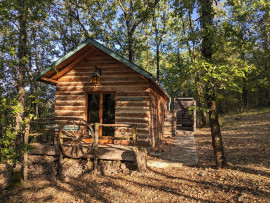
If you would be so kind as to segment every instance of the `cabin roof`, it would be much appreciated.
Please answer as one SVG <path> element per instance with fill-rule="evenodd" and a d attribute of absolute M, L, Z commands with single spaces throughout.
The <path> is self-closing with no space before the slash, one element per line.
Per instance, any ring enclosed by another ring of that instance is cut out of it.
<path fill-rule="evenodd" d="M 159 84 L 154 76 L 150 73 L 133 63 L 121 56 L 116 53 L 98 42 L 94 40 L 89 38 L 82 43 L 74 49 L 60 58 L 49 67 L 45 69 L 36 76 L 35 79 L 36 80 L 52 84 L 57 84 L 58 82 L 57 80 L 72 69 L 78 64 L 84 61 L 87 56 L 94 53 L 97 49 L 101 50 L 109 55 L 115 59 L 121 62 L 151 81 L 155 86 L 163 92 L 165 96 L 169 99 L 170 97 L 163 87 Z"/>

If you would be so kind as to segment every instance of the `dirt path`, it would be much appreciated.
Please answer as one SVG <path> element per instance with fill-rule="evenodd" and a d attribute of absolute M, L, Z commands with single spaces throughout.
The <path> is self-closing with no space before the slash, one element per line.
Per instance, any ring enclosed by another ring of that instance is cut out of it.
<path fill-rule="evenodd" d="M 198 160 L 193 132 L 187 131 L 178 131 L 176 137 L 170 138 L 171 146 L 170 150 L 165 151 L 158 154 L 152 154 L 157 158 L 149 157 L 148 160 L 148 166 L 159 168 L 160 168 L 182 167 L 184 165 L 189 166 L 193 166 L 198 164 Z"/>

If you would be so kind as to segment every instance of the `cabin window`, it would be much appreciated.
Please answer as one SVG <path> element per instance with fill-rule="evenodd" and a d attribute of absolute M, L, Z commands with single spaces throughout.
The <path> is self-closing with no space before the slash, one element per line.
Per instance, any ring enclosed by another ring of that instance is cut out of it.
<path fill-rule="evenodd" d="M 106 124 L 114 124 L 115 122 L 115 96 L 114 94 L 102 93 L 98 93 L 94 94 L 88 94 L 88 100 L 87 117 L 87 121 L 91 123 L 97 123 L 95 122 Z M 112 127 L 100 127 L 99 136 L 114 136 L 114 128 Z"/>

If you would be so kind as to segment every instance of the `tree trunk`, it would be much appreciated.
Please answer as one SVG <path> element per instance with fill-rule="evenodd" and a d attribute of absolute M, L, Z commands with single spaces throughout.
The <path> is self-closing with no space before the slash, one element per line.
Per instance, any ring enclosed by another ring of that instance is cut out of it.
<path fill-rule="evenodd" d="M 247 108 L 248 104 L 248 100 L 247 95 L 248 97 L 247 91 L 247 87 L 246 89 L 247 83 L 246 79 L 244 79 L 243 83 L 243 87 L 242 91 L 243 89 L 242 95 L 243 107 L 246 108 Z"/>
<path fill-rule="evenodd" d="M 203 127 L 207 125 L 209 123 L 207 117 L 207 112 L 205 110 L 201 110 L 201 127 Z"/>
<path fill-rule="evenodd" d="M 134 57 L 133 42 L 133 33 L 130 31 L 128 31 L 128 49 L 129 61 L 133 63 L 134 63 Z"/>
<path fill-rule="evenodd" d="M 226 158 L 225 158 L 223 145 L 219 122 L 218 118 L 218 114 L 217 109 L 215 95 L 216 94 L 212 93 L 211 96 L 209 96 L 207 100 L 208 104 L 208 108 L 210 109 L 209 114 L 209 118 L 211 131 L 212 139 L 212 144 L 215 157 L 216 164 L 217 168 L 221 168 L 225 166 L 227 164 L 226 162 Z"/>
<path fill-rule="evenodd" d="M 21 168 L 22 172 L 22 177 L 24 181 L 28 180 L 28 154 L 26 150 L 23 154 L 23 158 L 22 169 Z M 25 145 L 29 144 L 29 140 L 30 124 L 30 120 L 28 120 L 27 126 L 26 126 L 24 134 L 24 144 L 27 144 Z"/>
<path fill-rule="evenodd" d="M 159 67 L 160 63 L 159 65 L 160 61 L 160 56 L 159 47 L 159 43 L 157 43 L 156 48 L 157 49 L 156 52 L 156 60 L 157 64 L 156 67 L 157 65 L 156 75 L 157 81 L 159 81 L 160 75 L 160 65 Z"/>
<path fill-rule="evenodd" d="M 19 5 L 18 13 L 19 13 L 19 35 L 18 56 L 19 61 L 18 74 L 17 82 L 18 100 L 18 105 L 20 109 L 19 113 L 16 116 L 16 124 L 15 128 L 17 132 L 16 145 L 16 157 L 21 157 L 20 149 L 23 142 L 23 135 L 20 128 L 23 120 L 24 107 L 25 99 L 25 79 L 26 71 L 27 49 L 27 29 L 25 11 L 26 9 L 24 0 L 20 0 Z"/>
<path fill-rule="evenodd" d="M 219 169 L 226 165 L 226 159 L 224 155 L 224 151 L 222 142 L 222 138 L 219 124 L 217 108 L 216 104 L 215 89 L 211 87 L 211 83 L 206 84 L 206 100 L 208 105 L 209 111 L 209 119 L 211 131 L 212 139 L 212 144 L 216 161 L 216 165 Z M 214 13 L 211 0 L 200 0 L 200 21 L 202 32 L 202 43 L 201 47 L 202 55 L 210 64 L 212 60 L 213 50 L 214 29 L 213 23 Z"/>

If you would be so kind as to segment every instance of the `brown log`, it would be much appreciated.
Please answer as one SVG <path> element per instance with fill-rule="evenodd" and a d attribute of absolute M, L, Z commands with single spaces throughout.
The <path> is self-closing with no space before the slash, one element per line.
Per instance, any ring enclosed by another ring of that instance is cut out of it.
<path fill-rule="evenodd" d="M 144 119 L 139 119 L 133 118 L 135 119 L 131 118 L 117 118 L 116 116 L 115 121 L 117 122 L 124 123 L 128 122 L 128 123 L 143 124 L 147 124 L 149 123 L 148 120 Z"/>
<path fill-rule="evenodd" d="M 127 76 L 131 76 L 135 77 L 138 76 L 137 79 L 140 76 L 139 73 L 136 72 L 132 70 L 133 71 L 112 71 L 108 70 L 106 71 L 102 70 L 102 77 L 107 78 L 111 76 L 112 77 Z M 93 70 L 89 70 L 89 74 L 88 74 L 85 72 L 70 72 L 68 73 L 60 79 L 59 80 L 59 81 L 63 81 L 63 79 L 73 78 L 76 79 L 90 78 L 92 73 L 94 72 L 94 67 Z"/>
<path fill-rule="evenodd" d="M 128 82 L 123 81 L 119 80 L 114 80 L 116 81 L 110 80 L 101 80 L 101 85 L 104 86 L 122 86 L 124 89 L 127 86 L 131 86 L 148 87 L 146 82 L 136 81 L 135 80 Z M 89 87 L 93 86 L 93 83 L 88 80 L 90 82 L 64 82 L 58 83 L 58 87 L 66 87 L 64 86 L 73 87 L 82 87 L 89 86 Z"/>
<path fill-rule="evenodd" d="M 59 111 L 55 111 L 55 115 L 56 117 L 61 116 L 59 117 L 64 116 L 69 116 L 73 117 L 76 116 L 80 116 L 80 117 L 84 116 L 84 112 L 83 111 L 79 112 L 72 111 L 68 112 Z"/>
<path fill-rule="evenodd" d="M 61 100 L 59 101 L 63 100 L 65 101 L 68 100 L 84 100 L 85 99 L 85 95 L 56 95 L 56 100 Z"/>
<path fill-rule="evenodd" d="M 56 92 L 56 96 L 59 95 L 59 96 L 62 95 L 74 96 L 77 95 L 82 96 L 80 95 L 84 95 L 86 94 L 82 91 L 78 92 L 72 91 L 62 92 L 64 91 L 58 91 Z"/>
<path fill-rule="evenodd" d="M 79 111 L 84 111 L 84 107 L 71 106 L 67 107 L 63 106 L 57 106 L 56 105 L 55 110 L 64 110 Z"/>
<path fill-rule="evenodd" d="M 49 78 L 43 77 L 41 77 L 41 80 L 52 83 L 57 84 L 59 81 Z"/>
<path fill-rule="evenodd" d="M 137 170 L 140 172 L 146 172 L 147 168 L 147 164 L 146 159 L 147 151 L 143 147 L 139 147 L 135 146 L 134 148 L 133 146 L 133 149 L 135 157 L 135 161 L 137 166 Z"/>
<path fill-rule="evenodd" d="M 149 92 L 117 92 L 116 96 L 149 96 Z"/>
<path fill-rule="evenodd" d="M 124 117 L 122 118 L 126 117 L 139 118 L 149 118 L 150 117 L 149 113 L 118 113 L 117 112 L 116 117 Z"/>
<path fill-rule="evenodd" d="M 125 65 L 124 65 L 120 63 L 108 63 L 104 64 L 106 63 L 102 64 L 101 68 L 106 70 L 106 68 L 113 69 L 117 68 L 118 71 L 122 70 L 126 70 L 131 69 Z M 97 65 L 96 63 L 87 62 L 83 62 L 85 63 L 82 63 L 76 66 L 76 70 L 78 71 L 79 70 L 88 69 L 89 67 L 93 67 Z"/>
<path fill-rule="evenodd" d="M 148 92 L 149 90 L 148 86 L 128 87 L 116 87 L 108 86 L 110 87 L 98 86 L 94 86 L 96 87 L 91 86 L 87 86 L 75 87 L 77 86 L 69 87 L 64 86 L 58 87 L 57 85 L 56 91 L 77 91 L 94 92 L 104 92 L 102 91 L 111 92 L 121 91 L 130 92 L 139 92 L 143 91 Z"/>
<path fill-rule="evenodd" d="M 120 107 L 118 108 L 123 107 L 148 107 L 150 106 L 149 102 L 137 101 L 116 101 L 116 107 Z"/>
<path fill-rule="evenodd" d="M 75 107 L 82 106 L 83 107 L 84 106 L 84 102 L 70 101 L 71 102 L 64 101 L 66 102 L 62 101 L 56 101 L 55 106 L 77 106 Z"/>
<path fill-rule="evenodd" d="M 81 116 L 67 116 L 63 117 L 59 116 L 55 116 L 56 123 L 57 122 L 63 122 L 67 121 L 67 120 L 72 118 L 73 119 L 82 119 L 85 117 Z"/>
<path fill-rule="evenodd" d="M 128 128 L 132 126 L 132 124 L 99 124 L 100 126 L 109 127 L 127 127 Z"/>

